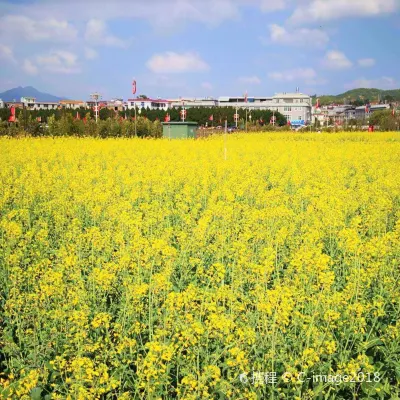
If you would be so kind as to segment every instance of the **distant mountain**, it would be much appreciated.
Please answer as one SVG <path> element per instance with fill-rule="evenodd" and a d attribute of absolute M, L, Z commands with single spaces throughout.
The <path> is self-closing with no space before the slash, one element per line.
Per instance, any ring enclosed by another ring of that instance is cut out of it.
<path fill-rule="evenodd" d="M 347 104 L 357 102 L 364 104 L 366 100 L 373 102 L 381 101 L 385 101 L 385 100 L 389 103 L 395 101 L 400 101 L 400 89 L 386 90 L 382 90 L 374 88 L 357 88 L 338 95 L 329 95 L 317 96 L 320 100 L 321 105 L 325 105 L 334 103 L 341 104 Z"/>
<path fill-rule="evenodd" d="M 0 98 L 4 101 L 20 101 L 21 97 L 35 97 L 36 101 L 43 102 L 57 102 L 63 99 L 67 99 L 65 97 L 61 98 L 50 94 L 41 92 L 31 86 L 25 87 L 19 87 L 8 90 L 0 94 Z"/>

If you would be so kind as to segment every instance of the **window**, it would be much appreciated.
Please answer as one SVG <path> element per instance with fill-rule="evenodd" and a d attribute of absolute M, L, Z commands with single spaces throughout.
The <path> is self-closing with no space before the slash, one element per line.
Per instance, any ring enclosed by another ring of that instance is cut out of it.
<path fill-rule="evenodd" d="M 300 99 L 300 103 L 303 103 L 303 99 Z"/>
<path fill-rule="evenodd" d="M 299 115 L 298 120 L 302 120 L 302 116 L 300 116 Z"/>
<path fill-rule="evenodd" d="M 284 111 L 291 111 L 292 109 L 292 107 L 284 107 Z"/>

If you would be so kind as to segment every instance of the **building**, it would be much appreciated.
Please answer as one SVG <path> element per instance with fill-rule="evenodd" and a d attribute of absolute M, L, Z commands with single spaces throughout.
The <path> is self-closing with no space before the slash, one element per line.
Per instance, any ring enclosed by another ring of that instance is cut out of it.
<path fill-rule="evenodd" d="M 379 111 L 389 110 L 391 105 L 387 104 L 376 104 L 374 105 L 369 106 L 371 107 L 364 106 L 356 107 L 355 112 L 355 118 L 359 120 L 364 120 L 369 118 L 370 114 Z"/>
<path fill-rule="evenodd" d="M 27 108 L 28 109 L 33 109 L 33 107 L 36 101 L 36 99 L 32 97 L 21 97 L 20 101 L 23 107 Z"/>
<path fill-rule="evenodd" d="M 87 106 L 85 102 L 80 100 L 60 100 L 59 103 L 60 106 L 67 109 L 73 109 L 86 108 Z"/>
<path fill-rule="evenodd" d="M 135 99 L 128 99 L 127 102 L 127 108 L 130 109 L 134 109 L 135 107 L 139 109 L 144 108 L 146 108 L 150 110 L 162 110 L 166 111 L 170 108 L 170 104 L 169 100 L 144 98 L 137 98 Z"/>
<path fill-rule="evenodd" d="M 0 108 L 4 108 L 5 106 L 5 104 L 1 98 L 0 100 Z"/>
<path fill-rule="evenodd" d="M 167 100 L 169 101 L 170 108 L 179 108 L 183 106 L 186 108 L 204 107 L 209 108 L 218 106 L 218 100 L 209 97 L 207 98 L 199 98 L 201 99 L 193 98 L 187 98 L 171 99 Z"/>
<path fill-rule="evenodd" d="M 59 103 L 57 102 L 36 102 L 30 107 L 28 108 L 31 110 L 55 110 L 59 108 Z"/>
<path fill-rule="evenodd" d="M 117 98 L 119 99 L 111 99 L 111 100 L 107 102 L 107 108 L 114 111 L 124 111 L 126 107 L 126 102 L 125 104 L 122 98 Z"/>
<path fill-rule="evenodd" d="M 346 110 L 344 111 L 345 115 L 345 120 L 348 122 L 352 120 L 356 119 L 356 107 L 354 106 L 347 106 Z"/>
<path fill-rule="evenodd" d="M 38 110 L 55 110 L 59 108 L 59 103 L 57 102 L 40 102 L 36 101 L 36 99 L 32 97 L 21 97 L 21 102 L 23 107 L 24 107 L 28 110 L 33 110 L 31 111 Z"/>
<path fill-rule="evenodd" d="M 284 115 L 288 121 L 298 121 L 311 122 L 312 114 L 312 100 L 310 96 L 297 92 L 295 93 L 280 93 L 270 97 L 248 97 L 246 102 L 246 97 L 220 97 L 217 104 L 221 107 L 231 107 L 246 108 L 250 110 L 265 110 L 276 111 Z"/>
<path fill-rule="evenodd" d="M 25 105 L 21 102 L 12 101 L 10 102 L 4 102 L 5 107 L 9 108 L 13 107 L 22 109 L 24 106 Z"/>

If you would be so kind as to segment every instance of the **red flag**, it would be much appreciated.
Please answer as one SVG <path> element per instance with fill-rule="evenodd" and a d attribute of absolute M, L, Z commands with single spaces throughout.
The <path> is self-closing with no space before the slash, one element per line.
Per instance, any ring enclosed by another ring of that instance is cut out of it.
<path fill-rule="evenodd" d="M 288 120 L 287 125 L 290 126 L 291 126 L 291 124 L 290 120 Z"/>
<path fill-rule="evenodd" d="M 135 94 L 136 94 L 136 80 L 133 80 L 132 85 L 132 93 Z"/>
<path fill-rule="evenodd" d="M 170 122 L 170 115 L 168 114 L 166 114 L 164 118 L 165 123 L 166 122 Z"/>
<path fill-rule="evenodd" d="M 318 97 L 316 104 L 315 108 L 316 107 L 318 110 L 320 107 L 320 101 Z"/>
<path fill-rule="evenodd" d="M 11 114 L 8 120 L 8 122 L 15 122 L 15 108 L 13 105 L 10 109 L 10 112 Z"/>
<path fill-rule="evenodd" d="M 213 121 L 213 116 L 212 114 L 209 118 L 209 121 Z"/>

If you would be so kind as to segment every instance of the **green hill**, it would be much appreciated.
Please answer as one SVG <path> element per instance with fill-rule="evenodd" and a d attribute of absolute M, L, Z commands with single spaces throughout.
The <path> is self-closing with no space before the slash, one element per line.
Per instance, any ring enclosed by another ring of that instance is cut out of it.
<path fill-rule="evenodd" d="M 382 90 L 374 88 L 357 88 L 338 95 L 329 95 L 317 96 L 320 100 L 320 105 L 325 105 L 333 103 L 342 104 L 352 104 L 357 103 L 361 105 L 365 104 L 367 100 L 371 102 L 385 101 L 385 100 L 389 103 L 395 101 L 400 101 L 400 89 L 386 90 Z"/>

